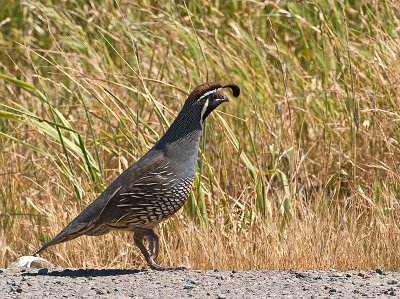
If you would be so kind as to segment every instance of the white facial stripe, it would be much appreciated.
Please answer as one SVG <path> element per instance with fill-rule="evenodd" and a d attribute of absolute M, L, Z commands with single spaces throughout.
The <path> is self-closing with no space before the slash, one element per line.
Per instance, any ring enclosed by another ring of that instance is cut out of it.
<path fill-rule="evenodd" d="M 200 125 L 202 125 L 203 119 L 203 117 L 208 107 L 209 101 L 208 99 L 207 99 L 203 107 L 201 112 Z"/>
<path fill-rule="evenodd" d="M 220 91 L 222 88 L 216 88 L 218 89 L 211 90 L 203 94 L 198 100 L 198 101 L 206 97 L 210 94 Z"/>

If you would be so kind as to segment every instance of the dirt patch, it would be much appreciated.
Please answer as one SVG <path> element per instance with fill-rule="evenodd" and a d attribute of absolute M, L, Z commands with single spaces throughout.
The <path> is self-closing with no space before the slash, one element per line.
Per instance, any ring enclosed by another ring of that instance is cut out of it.
<path fill-rule="evenodd" d="M 365 272 L 352 271 L 348 272 L 341 272 L 333 270 L 325 271 L 206 271 L 180 270 L 161 271 L 135 270 L 90 270 L 74 269 L 38 270 L 2 269 L 0 275 L 0 293 L 7 298 L 151 298 L 275 298 L 324 298 L 352 298 L 356 297 L 371 298 L 396 296 L 400 295 L 399 285 L 400 279 L 400 273 L 392 272 L 384 272 L 380 270 Z"/>

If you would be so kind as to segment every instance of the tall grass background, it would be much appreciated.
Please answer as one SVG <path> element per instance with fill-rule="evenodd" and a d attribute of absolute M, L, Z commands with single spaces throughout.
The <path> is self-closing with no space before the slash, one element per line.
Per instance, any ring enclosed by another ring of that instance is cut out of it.
<path fill-rule="evenodd" d="M 3 0 L 0 12 L 0 267 L 6 267 L 17 257 L 30 254 L 57 233 L 89 203 L 121 172 L 133 163 L 153 145 L 173 120 L 191 89 L 206 81 L 238 84 L 242 91 L 239 98 L 219 107 L 209 118 L 204 130 L 194 188 L 184 208 L 156 229 L 161 237 L 161 252 L 158 262 L 164 265 L 184 264 L 199 269 L 325 269 L 365 269 L 377 267 L 392 270 L 400 270 L 399 144 L 400 44 L 400 3 L 394 0 L 377 1 L 323 0 L 293 1 L 130 1 L 126 0 L 80 1 L 63 1 Z M 42 256 L 61 267 L 116 268 L 143 267 L 144 262 L 129 233 L 115 232 L 101 237 L 82 237 L 47 250 Z"/>

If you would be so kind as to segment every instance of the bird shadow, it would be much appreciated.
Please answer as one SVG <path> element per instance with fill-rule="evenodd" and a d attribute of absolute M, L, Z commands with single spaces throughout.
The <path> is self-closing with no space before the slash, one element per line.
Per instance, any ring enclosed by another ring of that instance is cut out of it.
<path fill-rule="evenodd" d="M 70 277 L 74 278 L 81 277 L 92 277 L 113 276 L 130 275 L 145 272 L 148 270 L 133 270 L 111 269 L 74 269 L 54 270 L 42 269 L 35 273 L 30 272 L 21 274 L 24 276 L 43 276 L 66 277 Z"/>

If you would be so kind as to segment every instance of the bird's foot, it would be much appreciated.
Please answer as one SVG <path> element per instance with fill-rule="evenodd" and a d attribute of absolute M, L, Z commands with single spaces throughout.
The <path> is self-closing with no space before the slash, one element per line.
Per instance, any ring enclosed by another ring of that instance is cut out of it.
<path fill-rule="evenodd" d="M 157 264 L 153 261 L 153 262 L 148 264 L 151 270 L 162 271 L 173 271 L 180 270 L 180 271 L 184 270 L 188 270 L 188 268 L 183 266 L 173 267 L 164 267 Z"/>
<path fill-rule="evenodd" d="M 151 264 L 147 265 L 149 266 L 151 270 L 161 271 L 165 271 L 170 269 L 161 266 L 154 263 L 155 264 Z"/>
<path fill-rule="evenodd" d="M 176 270 L 180 270 L 181 271 L 185 270 L 189 270 L 190 268 L 183 266 L 180 266 L 176 267 L 170 269 Z"/>
<path fill-rule="evenodd" d="M 147 261 L 147 263 L 151 270 L 164 271 L 169 269 L 164 267 L 163 267 L 157 264 L 152 257 L 148 256 Z"/>

